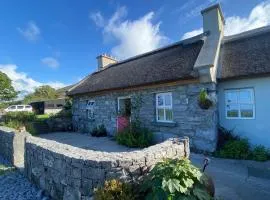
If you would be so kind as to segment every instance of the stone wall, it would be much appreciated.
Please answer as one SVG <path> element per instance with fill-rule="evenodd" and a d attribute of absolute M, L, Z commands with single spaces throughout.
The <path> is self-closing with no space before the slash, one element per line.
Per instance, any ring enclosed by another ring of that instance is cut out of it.
<path fill-rule="evenodd" d="M 26 176 L 54 199 L 75 200 L 81 200 L 88 199 L 93 193 L 93 189 L 103 184 L 106 179 L 117 178 L 128 180 L 127 179 L 137 178 L 145 173 L 156 163 L 160 161 L 164 158 L 178 158 L 189 157 L 189 144 L 188 139 L 182 139 L 168 140 L 162 143 L 144 149 L 131 152 L 117 152 L 112 153 L 82 149 L 52 141 L 50 141 L 29 136 L 26 140 L 25 149 L 25 168 Z"/>
<path fill-rule="evenodd" d="M 0 127 L 0 154 L 4 157 L 11 163 L 15 166 L 19 168 L 22 168 L 24 164 L 24 149 L 25 139 L 28 134 L 26 133 L 15 133 L 15 130 L 10 128 L 4 127 Z"/>
<path fill-rule="evenodd" d="M 158 136 L 162 135 L 162 139 L 172 135 L 183 136 L 189 136 L 191 147 L 201 150 L 210 151 L 210 152 L 215 151 L 217 139 L 217 106 L 215 105 L 207 110 L 201 109 L 198 104 L 198 99 L 199 93 L 202 88 L 208 89 L 212 97 L 216 100 L 216 85 L 212 83 L 210 84 L 192 84 L 151 88 L 142 90 L 134 90 L 118 92 L 111 92 L 101 95 L 91 95 L 75 96 L 73 103 L 73 125 L 75 129 L 81 132 L 90 132 L 96 125 L 104 124 L 107 129 L 111 134 L 115 134 L 116 130 L 117 104 L 117 97 L 130 96 L 133 105 L 132 110 L 132 115 L 138 115 L 141 121 L 149 128 L 155 132 Z M 156 93 L 172 92 L 173 102 L 173 117 L 174 123 L 156 123 Z M 86 104 L 87 100 L 95 100 L 95 110 L 94 108 L 95 119 L 91 120 L 87 118 Z M 139 98 L 141 102 L 141 106 L 139 110 L 139 114 L 133 108 Z"/>

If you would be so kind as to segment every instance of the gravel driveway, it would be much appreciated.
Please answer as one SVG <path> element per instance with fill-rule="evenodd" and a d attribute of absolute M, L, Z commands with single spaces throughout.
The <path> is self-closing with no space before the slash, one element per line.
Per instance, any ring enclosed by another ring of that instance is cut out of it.
<path fill-rule="evenodd" d="M 2 171 L 4 174 L 0 173 L 0 199 L 1 200 L 48 200 L 48 198 L 44 197 L 39 189 L 37 188 L 33 185 L 17 170 L 12 170 L 12 167 L 6 162 L 0 154 L 0 172 Z"/>

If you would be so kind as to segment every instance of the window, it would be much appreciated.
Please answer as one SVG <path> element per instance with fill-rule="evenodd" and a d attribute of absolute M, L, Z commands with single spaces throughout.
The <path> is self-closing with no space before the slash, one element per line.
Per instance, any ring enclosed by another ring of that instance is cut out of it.
<path fill-rule="evenodd" d="M 172 122 L 173 120 L 172 103 L 172 93 L 161 93 L 156 95 L 156 113 L 157 121 L 160 122 Z"/>
<path fill-rule="evenodd" d="M 12 110 L 16 109 L 16 106 L 12 106 L 10 107 L 8 108 Z"/>
<path fill-rule="evenodd" d="M 24 108 L 30 108 L 32 107 L 28 105 Z"/>
<path fill-rule="evenodd" d="M 24 109 L 24 106 L 17 106 L 17 109 Z"/>
<path fill-rule="evenodd" d="M 88 119 L 94 119 L 95 118 L 94 113 L 94 111 L 95 101 L 91 100 L 89 100 L 88 99 L 86 108 L 87 112 L 87 115 Z"/>
<path fill-rule="evenodd" d="M 226 118 L 231 119 L 254 119 L 255 117 L 255 112 L 254 97 L 254 93 L 253 89 L 249 88 L 250 89 L 240 89 L 226 90 L 225 93 L 226 113 Z"/>

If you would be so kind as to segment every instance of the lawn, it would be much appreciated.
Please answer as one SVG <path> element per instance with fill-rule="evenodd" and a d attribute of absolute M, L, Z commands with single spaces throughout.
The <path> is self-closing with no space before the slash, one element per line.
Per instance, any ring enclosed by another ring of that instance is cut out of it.
<path fill-rule="evenodd" d="M 14 171 L 16 169 L 13 167 L 9 167 L 5 165 L 1 164 L 0 165 L 0 176 L 8 172 Z"/>

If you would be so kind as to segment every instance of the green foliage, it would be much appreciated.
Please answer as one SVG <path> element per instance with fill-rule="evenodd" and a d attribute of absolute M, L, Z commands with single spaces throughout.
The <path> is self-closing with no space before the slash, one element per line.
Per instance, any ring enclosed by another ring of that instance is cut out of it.
<path fill-rule="evenodd" d="M 4 73 L 0 72 L 0 101 L 9 101 L 17 97 L 18 93 L 18 91 L 17 93 L 12 85 L 11 79 Z"/>
<path fill-rule="evenodd" d="M 114 180 L 107 181 L 105 182 L 104 187 L 105 188 L 100 188 L 96 190 L 94 196 L 94 200 L 134 200 L 134 194 L 133 194 L 131 185 L 130 185 L 126 183 L 122 183 L 121 181 L 113 179 Z"/>
<path fill-rule="evenodd" d="M 34 113 L 30 112 L 10 112 L 6 113 L 3 117 L 3 121 L 6 123 L 10 121 L 18 121 L 23 123 L 33 121 L 36 119 L 36 115 Z"/>
<path fill-rule="evenodd" d="M 252 156 L 253 160 L 260 161 L 264 161 L 268 160 L 270 154 L 269 149 L 268 149 L 265 147 L 261 145 L 257 145 L 259 146 L 255 146 L 252 152 Z"/>
<path fill-rule="evenodd" d="M 47 85 L 43 85 L 45 86 L 41 86 L 35 89 L 34 93 L 30 94 L 26 96 L 25 95 L 24 102 L 27 103 L 28 103 L 36 101 L 47 100 L 54 99 L 58 98 L 58 94 L 55 89 Z"/>
<path fill-rule="evenodd" d="M 176 200 L 180 199 L 191 200 L 208 200 L 212 199 L 212 198 L 207 191 L 206 185 L 207 183 L 207 177 L 196 167 L 192 165 L 188 159 L 181 159 L 183 160 L 175 159 L 166 159 L 165 161 L 157 164 L 150 173 L 148 178 L 141 189 L 147 193 L 146 199 L 153 200 Z"/>
<path fill-rule="evenodd" d="M 217 150 L 220 150 L 224 146 L 226 142 L 234 140 L 240 140 L 240 137 L 234 134 L 233 131 L 234 130 L 228 130 L 223 127 L 220 126 L 218 129 L 218 137 Z"/>
<path fill-rule="evenodd" d="M 94 128 L 91 132 L 91 135 L 95 137 L 103 137 L 107 136 L 107 132 L 106 127 L 102 124 L 103 125 L 99 125 L 99 126 Z"/>
<path fill-rule="evenodd" d="M 37 121 L 37 118 L 35 114 L 30 112 L 10 112 L 3 116 L 3 125 L 12 128 L 17 129 L 17 130 L 23 127 L 25 127 L 28 132 L 33 135 L 37 135 L 37 131 L 33 125 L 33 122 Z"/>
<path fill-rule="evenodd" d="M 220 157 L 224 158 L 239 159 L 247 159 L 249 155 L 250 146 L 248 140 L 246 139 L 240 139 L 238 140 L 231 140 L 226 143 L 223 147 L 223 148 L 218 151 L 217 154 Z"/>
<path fill-rule="evenodd" d="M 150 130 L 145 127 L 141 127 L 140 123 L 136 122 L 138 123 L 133 122 L 135 123 L 131 123 L 131 125 L 122 131 L 117 133 L 116 136 L 116 140 L 119 144 L 124 145 L 130 147 L 137 147 L 142 148 L 150 146 L 152 143 L 153 138 L 153 134 Z"/>
<path fill-rule="evenodd" d="M 269 150 L 265 147 L 262 145 L 258 145 L 253 148 L 252 148 L 247 139 L 244 139 L 234 134 L 232 130 L 228 130 L 222 127 L 219 127 L 218 134 L 218 143 L 217 150 L 214 154 L 215 156 L 224 158 L 237 159 L 249 159 L 259 161 L 265 161 L 269 159 Z"/>
<path fill-rule="evenodd" d="M 38 135 L 38 131 L 35 126 L 34 123 L 35 122 L 29 122 L 25 124 L 26 131 L 32 135 L 34 136 Z"/>
<path fill-rule="evenodd" d="M 199 105 L 202 109 L 209 109 L 213 104 L 213 102 L 209 99 L 207 91 L 204 89 L 203 88 L 200 92 L 198 101 Z"/>

